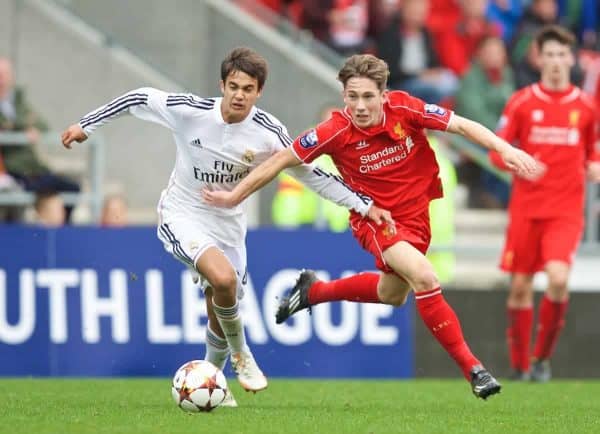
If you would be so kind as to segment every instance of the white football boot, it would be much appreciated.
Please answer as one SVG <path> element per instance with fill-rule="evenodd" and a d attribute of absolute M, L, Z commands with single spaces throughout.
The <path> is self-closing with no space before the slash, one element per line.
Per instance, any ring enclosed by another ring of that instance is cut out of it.
<path fill-rule="evenodd" d="M 238 407 L 237 401 L 235 399 L 230 389 L 228 387 L 225 397 L 223 401 L 219 406 L 224 407 L 228 407 L 233 408 Z"/>
<path fill-rule="evenodd" d="M 253 356 L 250 352 L 239 352 L 231 355 L 232 366 L 237 375 L 240 385 L 247 391 L 251 391 L 255 393 L 262 390 L 266 389 L 268 385 L 267 379 L 258 366 Z"/>

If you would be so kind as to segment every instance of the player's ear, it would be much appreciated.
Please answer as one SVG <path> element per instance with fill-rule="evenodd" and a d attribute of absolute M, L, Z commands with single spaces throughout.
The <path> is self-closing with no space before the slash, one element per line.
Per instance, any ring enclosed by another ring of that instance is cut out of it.
<path fill-rule="evenodd" d="M 388 95 L 389 93 L 387 89 L 384 89 L 382 93 L 382 98 L 384 102 L 388 101 Z"/>
<path fill-rule="evenodd" d="M 220 89 L 222 94 L 224 94 L 225 90 L 225 84 L 223 80 L 220 80 Z"/>

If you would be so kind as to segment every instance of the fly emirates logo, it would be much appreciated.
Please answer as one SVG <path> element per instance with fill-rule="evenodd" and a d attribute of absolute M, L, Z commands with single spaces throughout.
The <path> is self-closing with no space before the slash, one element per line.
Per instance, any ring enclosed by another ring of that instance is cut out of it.
<path fill-rule="evenodd" d="M 402 161 L 409 155 L 414 144 L 411 137 L 407 137 L 405 144 L 399 143 L 385 148 L 376 152 L 365 154 L 360 156 L 360 163 L 359 170 L 361 174 L 366 174 L 394 164 Z"/>

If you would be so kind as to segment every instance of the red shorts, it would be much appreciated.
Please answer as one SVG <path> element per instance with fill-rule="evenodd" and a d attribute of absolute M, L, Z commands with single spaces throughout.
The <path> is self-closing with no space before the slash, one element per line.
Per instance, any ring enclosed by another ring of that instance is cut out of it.
<path fill-rule="evenodd" d="M 557 217 L 545 219 L 535 219 L 511 215 L 506 237 L 506 241 L 500 264 L 502 270 L 513 273 L 531 274 L 543 270 L 547 262 L 555 260 L 571 264 L 582 235 L 583 227 L 583 219 L 579 217 Z"/>
<path fill-rule="evenodd" d="M 387 225 L 377 226 L 372 220 L 366 219 L 357 219 L 351 222 L 353 234 L 363 248 L 375 257 L 376 268 L 386 273 L 390 273 L 394 272 L 386 263 L 383 257 L 383 252 L 393 245 L 400 241 L 406 241 L 425 255 L 430 244 L 431 234 L 429 216 L 429 211 L 427 210 L 421 214 L 411 218 L 396 221 L 396 234 L 392 236 Z"/>

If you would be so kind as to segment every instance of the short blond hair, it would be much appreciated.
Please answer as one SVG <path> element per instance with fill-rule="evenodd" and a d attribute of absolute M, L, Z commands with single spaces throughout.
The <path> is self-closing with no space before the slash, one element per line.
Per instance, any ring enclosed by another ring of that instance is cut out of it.
<path fill-rule="evenodd" d="M 347 59 L 345 63 L 338 73 L 338 80 L 342 83 L 345 89 L 349 79 L 359 77 L 367 78 L 373 80 L 381 91 L 385 90 L 387 85 L 387 81 L 390 73 L 388 65 L 385 61 L 370 54 L 363 54 L 359 55 L 354 55 Z"/>

